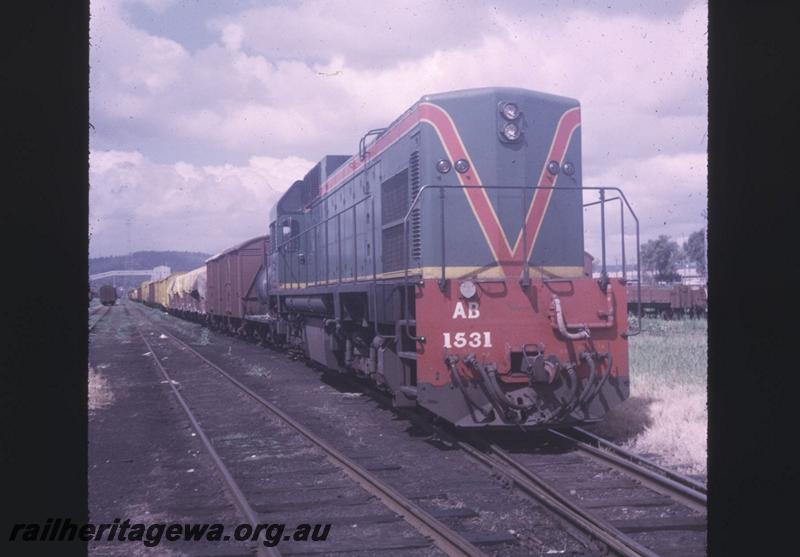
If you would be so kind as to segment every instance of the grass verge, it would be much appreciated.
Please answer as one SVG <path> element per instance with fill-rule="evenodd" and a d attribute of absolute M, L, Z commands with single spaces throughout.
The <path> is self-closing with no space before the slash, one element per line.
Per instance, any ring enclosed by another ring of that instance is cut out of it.
<path fill-rule="evenodd" d="M 687 474 L 706 476 L 707 454 L 707 321 L 703 319 L 665 320 L 646 318 L 643 322 L 643 334 L 629 339 L 630 359 L 631 397 L 610 412 L 603 423 L 591 427 L 592 431 L 641 454 L 647 454 L 662 464 Z"/>

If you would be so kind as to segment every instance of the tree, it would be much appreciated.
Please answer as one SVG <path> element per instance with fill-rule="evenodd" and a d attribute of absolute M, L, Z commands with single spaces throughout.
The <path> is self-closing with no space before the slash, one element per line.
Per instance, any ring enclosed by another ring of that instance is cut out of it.
<path fill-rule="evenodd" d="M 683 249 L 687 258 L 690 262 L 694 263 L 699 274 L 705 276 L 706 272 L 705 236 L 705 230 L 704 228 L 692 233 L 684 244 Z"/>
<path fill-rule="evenodd" d="M 653 274 L 656 281 L 663 281 L 670 282 L 680 280 L 680 276 L 677 271 L 682 257 L 680 246 L 667 235 L 661 235 L 655 240 L 650 240 L 641 246 L 641 253 L 642 263 L 646 270 Z"/>

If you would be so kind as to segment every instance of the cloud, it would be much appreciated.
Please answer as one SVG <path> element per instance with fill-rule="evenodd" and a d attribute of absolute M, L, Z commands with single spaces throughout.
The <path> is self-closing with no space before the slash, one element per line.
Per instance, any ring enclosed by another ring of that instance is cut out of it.
<path fill-rule="evenodd" d="M 108 255 L 147 249 L 173 249 L 215 252 L 246 239 L 266 232 L 269 211 L 287 185 L 309 170 L 314 162 L 297 157 L 278 159 L 264 156 L 251 158 L 245 166 L 235 166 L 230 164 L 201 166 L 183 162 L 168 164 L 155 163 L 139 152 L 95 151 L 90 156 L 90 228 L 92 254 Z"/>
<path fill-rule="evenodd" d="M 377 21 L 392 21 L 386 28 L 333 2 L 313 2 L 294 7 L 255 8 L 217 21 L 220 42 L 190 53 L 176 43 L 125 25 L 124 10 L 112 4 L 98 13 L 97 33 L 102 40 L 93 51 L 93 112 L 98 116 L 100 147 L 119 148 L 112 139 L 129 131 L 131 140 L 148 140 L 137 128 L 143 119 L 150 134 L 172 137 L 189 148 L 214 145 L 228 158 L 243 160 L 254 154 L 320 156 L 329 152 L 350 152 L 363 131 L 388 123 L 424 94 L 494 84 L 529 88 L 579 98 L 584 106 L 584 137 L 587 160 L 597 162 L 606 151 L 619 158 L 644 150 L 678 152 L 696 148 L 703 137 L 706 116 L 705 6 L 694 6 L 677 19 L 651 20 L 639 15 L 610 16 L 591 11 L 575 11 L 562 18 L 517 15 L 478 5 L 469 11 L 444 4 L 393 5 Z M 449 21 L 438 33 L 428 29 L 431 21 Z M 379 44 L 388 51 L 372 54 Z M 319 17 L 302 17 L 318 9 Z"/>
<path fill-rule="evenodd" d="M 649 158 L 639 159 L 634 158 L 622 160 L 602 172 L 583 177 L 585 184 L 621 188 L 640 224 L 640 239 L 643 243 L 662 234 L 668 235 L 681 244 L 691 233 L 705 226 L 703 213 L 707 206 L 707 159 L 705 150 L 667 155 L 660 154 Z M 621 244 L 619 206 L 615 200 L 607 205 L 606 219 L 607 261 L 613 263 L 621 261 Z M 601 249 L 600 218 L 599 205 L 585 209 L 584 224 L 585 248 L 599 260 Z M 624 216 L 626 257 L 628 262 L 635 261 L 636 244 L 634 220 L 626 208 Z M 584 194 L 584 204 L 599 200 L 599 192 L 587 190 Z M 616 197 L 616 192 L 608 190 L 606 194 L 607 198 Z"/>
<path fill-rule="evenodd" d="M 489 85 L 515 86 L 578 98 L 581 102 L 585 184 L 627 185 L 645 221 L 657 223 L 663 203 L 675 202 L 676 188 L 653 173 L 660 163 L 686 161 L 687 153 L 704 158 L 707 124 L 706 37 L 707 6 L 700 2 L 667 14 L 661 6 L 650 16 L 643 8 L 625 12 L 573 4 L 542 8 L 523 2 L 478 3 L 417 1 L 399 4 L 381 4 L 355 11 L 345 0 L 308 2 L 252 8 L 196 23 L 216 33 L 215 42 L 190 50 L 178 42 L 131 24 L 130 3 L 96 0 L 91 3 L 91 90 L 92 152 L 141 153 L 144 167 L 172 168 L 178 160 L 196 169 L 225 167 L 248 169 L 256 159 L 316 161 L 326 154 L 351 154 L 364 131 L 388 124 L 424 94 Z M 671 215 L 664 231 L 682 235 L 686 226 L 703 226 L 699 214 L 704 206 L 705 164 L 691 164 L 680 178 L 693 193 L 692 201 L 675 206 L 686 213 Z M 663 195 L 629 177 L 631 168 L 659 182 Z M 169 188 L 172 171 L 152 175 Z M 300 171 L 275 188 L 284 188 L 301 175 Z"/>
<path fill-rule="evenodd" d="M 240 31 L 243 46 L 270 59 L 299 60 L 324 63 L 332 57 L 341 57 L 354 67 L 368 67 L 377 68 L 403 60 L 419 59 L 437 48 L 464 48 L 479 43 L 488 34 L 499 34 L 505 32 L 497 24 L 494 8 L 477 3 L 464 1 L 432 2 L 428 0 L 410 0 L 395 3 L 381 2 L 355 4 L 348 0 L 310 0 L 305 2 L 291 2 L 287 4 L 252 8 L 237 14 L 212 20 L 210 24 L 211 29 L 225 30 L 232 21 Z"/>

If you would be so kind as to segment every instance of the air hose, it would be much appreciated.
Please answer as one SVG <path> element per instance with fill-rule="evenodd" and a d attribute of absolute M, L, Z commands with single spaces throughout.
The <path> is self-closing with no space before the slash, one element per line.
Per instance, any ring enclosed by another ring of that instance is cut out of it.
<path fill-rule="evenodd" d="M 475 402 L 469 394 L 467 388 L 462 379 L 455 366 L 458 361 L 458 357 L 454 355 L 450 355 L 445 358 L 445 362 L 451 374 L 452 381 L 459 389 L 464 397 L 471 412 L 473 419 L 477 423 L 485 423 L 494 420 L 493 411 L 486 412 L 480 405 Z M 478 420 L 475 415 L 475 409 L 483 415 L 482 419 Z"/>
<path fill-rule="evenodd" d="M 558 407 L 548 412 L 541 411 L 535 403 L 528 405 L 519 405 L 508 400 L 497 382 L 497 373 L 495 369 L 480 364 L 472 353 L 464 359 L 464 363 L 480 375 L 484 392 L 492 405 L 499 414 L 505 418 L 511 419 L 514 423 L 520 423 L 526 420 L 528 415 L 539 410 L 539 417 L 538 422 L 548 421 L 561 418 L 564 414 L 572 410 L 577 402 L 577 379 L 573 366 L 560 366 L 559 371 L 568 373 L 572 387 L 568 396 Z"/>
<path fill-rule="evenodd" d="M 580 357 L 584 361 L 587 363 L 590 369 L 590 374 L 586 385 L 582 390 L 580 397 L 578 399 L 578 405 L 584 405 L 589 398 L 589 393 L 593 392 L 594 385 L 597 378 L 597 371 L 595 363 L 591 353 L 587 352 L 583 352 Z"/>
<path fill-rule="evenodd" d="M 613 360 L 610 353 L 607 352 L 597 355 L 598 359 L 606 360 L 606 369 L 604 374 L 592 391 L 585 399 L 581 401 L 582 405 L 590 402 L 597 396 L 609 377 L 611 372 Z"/>

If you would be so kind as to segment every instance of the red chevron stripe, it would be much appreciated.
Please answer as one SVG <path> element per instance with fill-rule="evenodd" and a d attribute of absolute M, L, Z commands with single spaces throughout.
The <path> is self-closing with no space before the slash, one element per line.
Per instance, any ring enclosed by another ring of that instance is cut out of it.
<path fill-rule="evenodd" d="M 418 105 L 415 105 L 370 146 L 367 150 L 367 158 L 362 161 L 357 155 L 352 157 L 344 164 L 320 186 L 320 193 L 324 194 L 330 191 L 358 172 L 369 158 L 374 157 L 384 151 L 414 127 L 419 121 Z"/>
<path fill-rule="evenodd" d="M 555 187 L 558 175 L 554 176 L 547 171 L 547 166 L 550 161 L 556 161 L 560 166 L 563 162 L 569 143 L 574 132 L 580 124 L 580 108 L 576 107 L 565 112 L 560 119 L 548 155 L 544 163 L 537 186 L 545 187 Z M 554 190 L 535 190 L 529 211 L 526 220 L 526 243 L 528 251 L 526 258 L 530 258 L 548 205 Z M 514 255 L 515 261 L 524 262 L 525 254 L 521 253 L 522 246 L 520 241 L 522 236 L 521 230 L 515 244 Z"/>
<path fill-rule="evenodd" d="M 521 229 L 512 252 L 503 228 L 485 189 L 464 189 L 465 193 L 495 258 L 508 277 L 516 267 L 521 267 L 525 259 L 521 251 L 522 230 Z M 449 115 L 438 106 L 426 103 L 420 105 L 421 121 L 428 121 L 437 132 L 452 162 L 462 157 L 470 162 L 470 171 L 464 174 L 457 174 L 462 185 L 481 185 L 478 173 L 463 144 L 456 128 Z M 576 107 L 565 112 L 560 118 L 538 182 L 539 186 L 554 187 L 557 179 L 547 171 L 547 165 L 553 159 L 561 165 L 573 133 L 580 124 L 580 109 Z M 528 258 L 530 258 L 543 218 L 552 195 L 552 190 L 535 190 L 526 218 Z"/>
<path fill-rule="evenodd" d="M 449 114 L 439 106 L 429 103 L 419 103 L 405 114 L 368 148 L 368 158 L 379 155 L 421 122 L 429 123 L 437 133 L 452 163 L 459 159 L 466 159 L 470 164 L 470 170 L 463 174 L 457 173 L 461 185 L 481 186 L 479 174 L 465 147 L 456 127 Z M 519 233 L 513 251 L 485 189 L 463 189 L 494 258 L 509 277 L 516 268 L 520 267 L 525 259 L 521 251 L 522 229 Z M 547 164 L 553 159 L 561 165 L 572 135 L 580 124 L 580 111 L 578 107 L 567 111 L 561 116 L 537 185 L 554 187 L 558 177 L 547 173 Z M 552 196 L 552 190 L 536 190 L 526 217 L 528 260 L 531 255 L 548 205 Z M 365 162 L 354 156 L 321 185 L 321 194 L 329 192 L 359 171 Z"/>
<path fill-rule="evenodd" d="M 429 122 L 435 129 L 452 163 L 459 159 L 466 159 L 470 164 L 470 170 L 464 174 L 456 173 L 462 185 L 476 186 L 481 184 L 477 170 L 466 149 L 449 114 L 441 108 L 433 104 L 423 103 L 420 107 L 421 121 Z M 491 203 L 484 189 L 475 189 L 469 188 L 463 190 L 478 221 L 495 259 L 501 264 L 511 259 L 511 253 L 502 227 Z"/>

